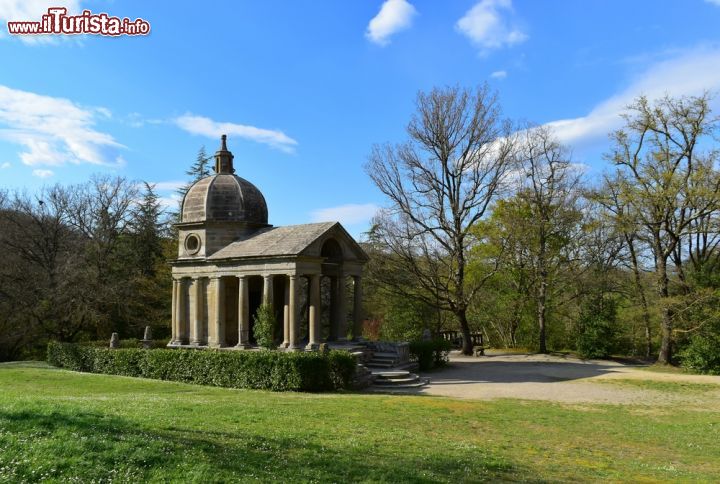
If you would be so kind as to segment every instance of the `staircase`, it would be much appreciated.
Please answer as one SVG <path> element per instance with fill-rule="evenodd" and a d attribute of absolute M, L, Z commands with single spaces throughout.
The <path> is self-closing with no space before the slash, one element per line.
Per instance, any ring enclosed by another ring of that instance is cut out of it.
<path fill-rule="evenodd" d="M 409 343 L 369 342 L 351 344 L 333 344 L 332 348 L 348 351 L 356 358 L 357 368 L 353 388 L 358 389 L 367 388 L 371 391 L 384 392 L 391 392 L 396 389 L 398 390 L 418 388 L 424 386 L 429 382 L 429 378 L 422 378 L 412 372 L 417 370 L 417 363 L 409 360 Z"/>
<path fill-rule="evenodd" d="M 373 372 L 375 379 L 374 383 L 371 389 L 377 391 L 384 391 L 398 389 L 406 389 L 419 388 L 429 383 L 429 378 L 420 378 L 417 374 L 404 370 L 396 370 L 392 371 L 377 371 Z"/>
<path fill-rule="evenodd" d="M 386 369 L 393 368 L 400 363 L 398 353 L 380 352 L 373 352 L 369 360 L 365 363 L 367 367 L 375 369 Z"/>

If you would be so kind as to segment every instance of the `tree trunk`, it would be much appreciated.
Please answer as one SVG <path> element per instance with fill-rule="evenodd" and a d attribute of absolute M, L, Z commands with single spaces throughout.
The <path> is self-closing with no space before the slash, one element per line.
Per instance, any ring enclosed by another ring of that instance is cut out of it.
<path fill-rule="evenodd" d="M 663 317 L 661 331 L 662 338 L 660 352 L 658 358 L 658 363 L 665 364 L 671 364 L 672 358 L 672 343 L 671 339 L 672 335 L 672 312 L 670 308 L 665 308 L 663 311 Z"/>
<path fill-rule="evenodd" d="M 545 284 L 541 283 L 540 286 L 540 291 L 542 295 L 538 295 L 538 324 L 540 332 L 539 334 L 540 346 L 537 352 L 543 353 L 547 353 L 547 345 L 545 333 Z"/>
<path fill-rule="evenodd" d="M 633 240 L 627 239 L 630 252 L 633 269 L 635 286 L 639 296 L 641 303 L 644 327 L 645 339 L 645 358 L 649 359 L 651 356 L 652 348 L 651 329 L 650 331 L 651 322 L 645 291 L 641 280 L 637 257 L 635 250 Z"/>
<path fill-rule="evenodd" d="M 462 354 L 470 356 L 473 354 L 473 347 L 470 335 L 470 331 L 469 326 L 467 319 L 466 313 L 466 309 L 459 309 L 454 312 L 459 323 L 462 333 L 463 340 L 462 349 Z"/>
<path fill-rule="evenodd" d="M 667 273 L 667 261 L 660 257 L 658 266 L 659 286 L 659 295 L 664 306 L 663 311 L 663 315 L 661 327 L 661 346 L 658 358 L 658 363 L 665 364 L 670 364 L 672 356 L 672 311 L 669 305 L 669 281 Z"/>
<path fill-rule="evenodd" d="M 547 353 L 546 338 L 546 294 L 547 290 L 544 278 L 540 282 L 537 299 L 537 315 L 539 330 L 539 353 L 543 354 Z"/>

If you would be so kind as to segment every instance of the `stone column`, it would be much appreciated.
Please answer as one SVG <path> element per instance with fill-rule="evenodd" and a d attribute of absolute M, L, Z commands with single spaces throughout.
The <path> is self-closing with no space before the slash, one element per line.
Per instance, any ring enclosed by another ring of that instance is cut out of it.
<path fill-rule="evenodd" d="M 287 277 L 284 280 L 285 284 L 284 289 L 284 298 L 283 321 L 283 341 L 280 347 L 287 348 L 289 345 L 289 335 L 290 331 L 289 327 L 290 321 L 290 302 L 289 281 Z"/>
<path fill-rule="evenodd" d="M 362 337 L 362 324 L 363 320 L 362 307 L 362 281 L 361 276 L 353 276 L 353 287 L 354 291 L 353 306 L 353 340 L 358 342 Z"/>
<path fill-rule="evenodd" d="M 320 293 L 320 274 L 314 274 L 309 277 L 309 341 L 306 349 L 311 350 L 315 350 L 319 349 L 321 300 Z"/>
<path fill-rule="evenodd" d="M 224 291 L 224 286 L 223 279 L 220 277 L 213 278 L 215 300 L 214 298 L 213 333 L 214 339 L 208 346 L 221 347 L 225 346 L 225 313 L 224 306 L 225 302 Z"/>
<path fill-rule="evenodd" d="M 171 323 L 171 338 L 170 345 L 175 345 L 179 344 L 178 339 L 177 314 L 178 285 L 178 281 L 173 278 L 172 283 L 172 292 Z"/>
<path fill-rule="evenodd" d="M 269 274 L 263 275 L 263 304 L 273 306 L 273 276 Z"/>
<path fill-rule="evenodd" d="M 177 330 L 177 340 L 178 344 L 188 344 L 188 339 L 189 316 L 187 311 L 186 288 L 185 279 L 181 277 L 178 281 L 178 288 L 176 314 Z"/>
<path fill-rule="evenodd" d="M 193 279 L 194 289 L 195 289 L 194 300 L 193 322 L 190 340 L 190 344 L 198 346 L 202 343 L 204 312 L 204 280 L 198 277 Z"/>
<path fill-rule="evenodd" d="M 239 338 L 236 347 L 245 349 L 250 348 L 250 322 L 249 305 L 248 282 L 247 276 L 239 276 L 238 311 L 238 332 Z"/>
<path fill-rule="evenodd" d="M 337 290 L 338 308 L 337 318 L 338 318 L 337 326 L 338 336 L 338 341 L 347 341 L 347 321 L 346 298 L 345 277 L 341 272 L 337 280 L 338 286 Z"/>
<path fill-rule="evenodd" d="M 289 276 L 289 339 L 288 350 L 297 351 L 301 349 L 299 342 L 299 318 L 298 291 L 298 276 L 294 274 Z"/>
<path fill-rule="evenodd" d="M 338 328 L 337 324 L 338 320 L 337 313 L 338 315 L 338 305 L 337 282 L 337 278 L 333 276 L 329 277 L 330 282 L 329 287 L 330 291 L 329 330 L 328 341 L 336 341 L 338 337 Z"/>

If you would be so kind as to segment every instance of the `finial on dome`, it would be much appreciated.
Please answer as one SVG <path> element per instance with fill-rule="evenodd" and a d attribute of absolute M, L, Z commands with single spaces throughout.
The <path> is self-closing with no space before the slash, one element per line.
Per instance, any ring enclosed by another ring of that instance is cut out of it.
<path fill-rule="evenodd" d="M 233 162 L 234 156 L 227 148 L 226 139 L 227 141 L 227 137 L 224 133 L 221 137 L 221 147 L 215 154 L 215 172 L 218 174 L 231 174 L 235 173 Z"/>

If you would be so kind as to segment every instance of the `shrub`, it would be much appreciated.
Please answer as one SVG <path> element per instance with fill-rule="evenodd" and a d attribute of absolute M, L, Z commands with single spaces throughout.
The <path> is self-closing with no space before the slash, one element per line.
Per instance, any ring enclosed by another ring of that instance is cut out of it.
<path fill-rule="evenodd" d="M 720 375 L 720 335 L 711 333 L 702 335 L 694 335 L 690 340 L 689 344 L 679 352 L 678 356 L 683 367 L 689 369 L 702 373 Z"/>
<path fill-rule="evenodd" d="M 261 348 L 270 349 L 277 348 L 274 339 L 274 329 L 276 325 L 276 319 L 271 305 L 263 304 L 258 308 L 254 318 L 254 323 L 253 334 L 257 343 Z"/>
<path fill-rule="evenodd" d="M 179 350 L 159 349 L 150 351 L 137 349 L 108 349 L 86 345 L 52 342 L 48 344 L 47 360 L 51 365 L 78 371 L 139 377 L 223 387 L 261 389 L 277 391 L 322 391 L 347 388 L 351 386 L 356 366 L 355 358 L 351 354 L 341 351 L 332 351 L 327 354 L 312 352 L 274 352 L 194 350 Z"/>
<path fill-rule="evenodd" d="M 409 350 L 411 357 L 418 362 L 420 371 L 426 371 L 436 367 L 444 366 L 449 360 L 449 353 L 452 347 L 450 342 L 443 339 L 437 339 L 428 341 L 411 341 Z"/>

